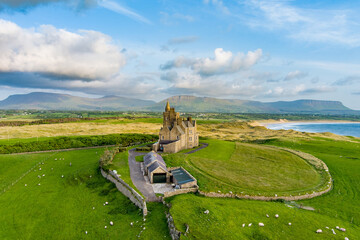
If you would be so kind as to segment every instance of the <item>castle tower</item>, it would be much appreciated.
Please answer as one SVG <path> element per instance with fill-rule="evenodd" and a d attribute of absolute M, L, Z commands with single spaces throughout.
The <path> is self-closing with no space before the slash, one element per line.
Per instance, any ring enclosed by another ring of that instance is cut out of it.
<path fill-rule="evenodd" d="M 163 127 L 167 127 L 172 128 L 175 122 L 177 122 L 177 120 L 179 117 L 179 113 L 175 112 L 175 108 L 171 108 L 168 100 L 165 108 L 165 112 L 163 112 Z"/>

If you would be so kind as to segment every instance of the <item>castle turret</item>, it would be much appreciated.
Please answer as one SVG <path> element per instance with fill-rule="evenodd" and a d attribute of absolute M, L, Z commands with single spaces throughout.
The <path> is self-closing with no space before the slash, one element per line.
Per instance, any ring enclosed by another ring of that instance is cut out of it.
<path fill-rule="evenodd" d="M 170 105 L 168 100 L 165 108 L 166 113 L 167 112 L 170 111 Z"/>

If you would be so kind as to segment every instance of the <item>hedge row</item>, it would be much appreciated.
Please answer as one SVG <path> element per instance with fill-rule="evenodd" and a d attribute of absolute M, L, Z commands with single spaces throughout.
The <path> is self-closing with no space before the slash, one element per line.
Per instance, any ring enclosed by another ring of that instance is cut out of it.
<path fill-rule="evenodd" d="M 9 145 L 0 145 L 0 154 L 4 154 L 26 152 L 30 152 L 62 149 L 77 148 L 98 146 L 115 145 L 123 146 L 124 147 L 155 141 L 157 140 L 158 136 L 154 135 L 136 134 L 111 134 L 109 135 L 80 136 L 72 137 L 57 137 L 51 138 L 47 140 L 28 142 L 20 142 Z"/>

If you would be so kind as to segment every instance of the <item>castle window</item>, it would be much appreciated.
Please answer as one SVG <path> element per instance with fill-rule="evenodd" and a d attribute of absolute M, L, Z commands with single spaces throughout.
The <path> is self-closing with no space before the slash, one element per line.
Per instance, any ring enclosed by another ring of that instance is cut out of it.
<path fill-rule="evenodd" d="M 192 130 L 189 130 L 189 133 L 192 134 Z"/>
<path fill-rule="evenodd" d="M 179 140 L 179 136 L 177 136 L 177 140 Z"/>
<path fill-rule="evenodd" d="M 192 137 L 189 137 L 189 141 L 192 141 Z"/>
<path fill-rule="evenodd" d="M 161 136 L 162 140 L 164 140 L 164 136 Z"/>

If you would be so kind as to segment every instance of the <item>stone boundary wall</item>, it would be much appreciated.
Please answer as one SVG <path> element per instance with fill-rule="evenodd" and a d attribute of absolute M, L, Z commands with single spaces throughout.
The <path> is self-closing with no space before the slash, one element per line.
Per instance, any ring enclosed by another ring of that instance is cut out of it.
<path fill-rule="evenodd" d="M 244 195 L 225 193 L 225 194 L 213 192 L 204 192 L 200 190 L 197 190 L 199 194 L 207 197 L 228 198 L 246 199 L 255 200 L 269 201 L 278 200 L 282 200 L 291 201 L 309 199 L 319 196 L 320 196 L 328 192 L 332 189 L 332 184 L 331 186 L 324 190 L 319 192 L 314 192 L 316 193 L 302 195 L 296 196 L 284 196 L 270 197 L 264 196 Z"/>
<path fill-rule="evenodd" d="M 165 198 L 181 194 L 190 193 L 190 192 L 194 193 L 198 191 L 198 187 L 194 188 L 180 189 L 178 189 L 174 191 L 168 192 L 164 192 L 164 194 L 163 198 Z"/>
<path fill-rule="evenodd" d="M 145 199 L 131 187 L 114 173 L 112 171 L 106 172 L 101 168 L 100 169 L 102 176 L 115 184 L 118 190 L 131 200 L 134 204 L 143 210 L 143 215 L 146 216 L 147 214 L 147 208 Z"/>
<path fill-rule="evenodd" d="M 171 240 L 179 240 L 181 235 L 181 232 L 176 229 L 172 215 L 171 215 L 170 212 L 166 213 L 166 216 L 169 230 L 171 238 L 173 239 Z"/>

